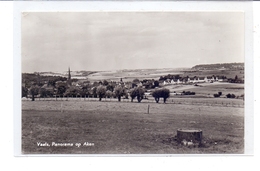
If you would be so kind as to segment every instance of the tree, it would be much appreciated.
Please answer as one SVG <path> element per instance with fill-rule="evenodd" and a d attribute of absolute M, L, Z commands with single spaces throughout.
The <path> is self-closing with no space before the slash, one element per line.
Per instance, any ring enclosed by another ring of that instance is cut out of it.
<path fill-rule="evenodd" d="M 67 88 L 65 93 L 63 94 L 66 96 L 74 96 L 72 97 L 80 95 L 80 90 L 81 92 L 80 88 L 79 88 L 76 86 L 69 86 L 71 87 Z"/>
<path fill-rule="evenodd" d="M 116 86 L 118 87 L 115 87 L 114 91 L 115 95 L 118 99 L 118 101 L 121 101 L 121 96 L 123 96 L 126 92 L 125 93 L 125 88 L 121 86 Z"/>
<path fill-rule="evenodd" d="M 141 87 L 136 87 L 132 89 L 131 88 L 129 92 L 131 99 L 131 101 L 132 103 L 135 98 L 136 96 L 139 103 L 142 101 L 142 100 L 144 96 L 144 92 L 145 92 L 143 88 Z"/>
<path fill-rule="evenodd" d="M 28 89 L 26 87 L 22 86 L 22 97 L 27 97 L 28 93 Z"/>
<path fill-rule="evenodd" d="M 29 90 L 29 92 L 32 97 L 32 101 L 36 100 L 35 99 L 35 95 L 38 95 L 39 91 L 39 87 L 36 85 L 32 85 Z"/>
<path fill-rule="evenodd" d="M 109 84 L 107 80 L 104 80 L 103 83 L 104 86 L 107 86 Z"/>
<path fill-rule="evenodd" d="M 97 95 L 99 96 L 99 100 L 100 102 L 105 95 L 106 93 L 106 86 L 101 85 L 97 87 Z"/>
<path fill-rule="evenodd" d="M 236 74 L 235 78 L 235 82 L 238 78 L 238 77 Z"/>
<path fill-rule="evenodd" d="M 159 102 L 160 98 L 160 90 L 155 90 L 152 94 L 152 95 L 154 98 L 157 104 Z"/>
<path fill-rule="evenodd" d="M 45 88 L 40 88 L 39 91 L 40 97 L 47 97 L 47 92 Z"/>
<path fill-rule="evenodd" d="M 64 85 L 59 85 L 57 88 L 57 90 L 56 95 L 60 95 L 59 96 L 63 95 L 66 91 L 66 86 Z"/>
<path fill-rule="evenodd" d="M 171 97 L 170 96 L 170 90 L 165 88 L 163 89 L 161 89 L 161 96 L 164 100 L 164 103 L 166 103 L 167 98 Z"/>
<path fill-rule="evenodd" d="M 90 93 L 94 96 L 92 97 L 97 97 L 97 87 L 93 87 L 92 89 L 92 93 Z"/>
<path fill-rule="evenodd" d="M 159 89 L 154 91 L 152 94 L 152 95 L 155 99 L 156 103 L 158 103 L 161 96 L 164 100 L 164 102 L 165 104 L 168 97 L 169 99 L 170 95 L 170 90 L 165 88 L 161 89 Z"/>
<path fill-rule="evenodd" d="M 54 95 L 54 91 L 52 87 L 45 88 L 41 87 L 39 90 L 40 97 L 52 97 Z"/>
<path fill-rule="evenodd" d="M 143 98 L 145 90 L 144 92 L 143 88 L 139 87 L 137 87 L 136 89 L 135 87 L 136 96 L 139 103 L 140 103 Z"/>
<path fill-rule="evenodd" d="M 132 82 L 136 84 L 139 84 L 140 82 L 140 80 L 136 78 L 136 80 L 135 78 Z"/>
<path fill-rule="evenodd" d="M 154 81 L 154 87 L 159 87 L 159 81 L 155 80 L 157 81 Z"/>
<path fill-rule="evenodd" d="M 109 98 L 113 97 L 113 92 L 109 90 L 107 90 L 105 95 L 108 99 Z"/>
<path fill-rule="evenodd" d="M 130 88 L 129 93 L 131 98 L 131 102 L 133 102 L 134 98 L 136 97 L 136 93 L 135 88 L 131 89 Z"/>
<path fill-rule="evenodd" d="M 108 91 L 109 89 L 112 93 L 114 90 L 114 86 L 111 84 L 108 84 L 106 87 Z"/>
<path fill-rule="evenodd" d="M 90 93 L 90 89 L 89 84 L 87 84 L 83 86 L 81 90 L 81 94 L 82 96 L 86 96 L 87 94 L 87 97 Z"/>

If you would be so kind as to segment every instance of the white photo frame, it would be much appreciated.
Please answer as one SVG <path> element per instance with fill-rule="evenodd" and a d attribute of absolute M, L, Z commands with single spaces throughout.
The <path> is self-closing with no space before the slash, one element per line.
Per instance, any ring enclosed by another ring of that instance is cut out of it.
<path fill-rule="evenodd" d="M 179 12 L 183 11 L 194 12 L 198 11 L 217 12 L 225 11 L 232 12 L 243 12 L 245 17 L 245 73 L 246 77 L 245 82 L 245 133 L 244 137 L 245 139 L 245 145 L 244 154 L 249 155 L 253 154 L 254 148 L 253 142 L 254 132 L 253 98 L 254 98 L 253 86 L 254 80 L 252 75 L 254 66 L 253 63 L 253 42 L 252 27 L 253 23 L 252 16 L 252 6 L 251 2 L 202 2 L 204 3 L 198 2 L 61 2 L 63 3 L 57 2 L 14 2 L 14 74 L 15 80 L 14 93 L 18 96 L 14 100 L 14 133 L 15 137 L 14 152 L 15 156 L 29 156 L 21 154 L 21 98 L 20 100 L 21 94 L 20 90 L 21 84 L 21 49 L 22 51 L 21 42 L 21 18 L 22 12 L 95 12 L 106 11 L 110 12 L 114 11 L 129 12 L 137 11 L 144 12 Z M 75 154 L 66 154 L 60 156 L 89 156 L 84 154 L 77 155 Z M 154 155 L 150 154 L 149 156 L 166 156 L 164 155 Z M 177 155 L 171 154 L 169 156 L 175 156 Z M 207 156 L 206 154 L 202 154 L 202 156 Z M 167 157 L 170 154 L 166 154 Z M 32 156 L 38 156 L 37 154 Z"/>

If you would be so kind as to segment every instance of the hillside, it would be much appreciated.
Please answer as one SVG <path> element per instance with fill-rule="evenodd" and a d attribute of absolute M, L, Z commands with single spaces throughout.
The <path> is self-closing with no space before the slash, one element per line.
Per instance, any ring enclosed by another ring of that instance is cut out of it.
<path fill-rule="evenodd" d="M 219 63 L 217 64 L 204 64 L 196 65 L 190 69 L 194 70 L 243 70 L 244 68 L 244 63 Z"/>

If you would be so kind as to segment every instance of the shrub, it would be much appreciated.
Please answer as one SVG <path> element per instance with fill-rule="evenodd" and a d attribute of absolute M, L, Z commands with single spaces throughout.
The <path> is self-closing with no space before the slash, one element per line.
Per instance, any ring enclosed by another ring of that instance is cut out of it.
<path fill-rule="evenodd" d="M 228 98 L 234 98 L 237 97 L 233 94 L 230 94 L 230 93 L 225 96 Z"/>
<path fill-rule="evenodd" d="M 218 94 L 214 94 L 215 99 L 216 98 L 221 96 Z"/>
<path fill-rule="evenodd" d="M 196 93 L 195 92 L 187 91 L 183 91 L 182 94 L 185 95 L 195 95 Z"/>

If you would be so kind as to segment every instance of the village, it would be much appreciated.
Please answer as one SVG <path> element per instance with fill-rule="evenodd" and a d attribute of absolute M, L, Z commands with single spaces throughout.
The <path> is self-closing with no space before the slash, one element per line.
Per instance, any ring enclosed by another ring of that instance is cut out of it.
<path fill-rule="evenodd" d="M 133 95 L 133 90 L 138 88 L 140 99 L 144 99 L 153 98 L 153 92 L 163 88 L 169 90 L 169 96 L 182 95 L 203 95 L 206 97 L 217 97 L 215 93 L 221 92 L 221 88 L 216 89 L 215 92 L 211 92 L 200 94 L 200 90 L 196 92 L 189 91 L 194 89 L 195 86 L 201 87 L 204 85 L 215 87 L 209 84 L 228 85 L 232 86 L 237 84 L 242 89 L 239 85 L 243 86 L 244 80 L 236 75 L 235 78 L 228 78 L 224 75 L 198 76 L 192 76 L 176 74 L 161 75 L 156 78 L 149 78 L 149 75 L 146 75 L 141 78 L 134 78 L 132 81 L 125 76 L 117 80 L 113 79 L 103 80 L 93 80 L 93 75 L 91 80 L 85 77 L 83 78 L 72 76 L 69 67 L 67 73 L 67 78 L 64 76 L 52 76 L 40 75 L 39 73 L 29 74 L 24 74 L 22 85 L 22 97 L 25 99 L 31 99 L 34 101 L 35 98 L 58 98 L 70 97 L 74 98 L 78 97 L 85 98 L 106 98 L 110 98 L 127 99 L 131 97 L 132 101 L 138 95 Z M 244 94 L 242 92 L 235 95 L 237 98 Z M 232 94 L 228 93 L 221 97 L 228 97 Z M 201 88 L 205 90 L 205 87 Z"/>

